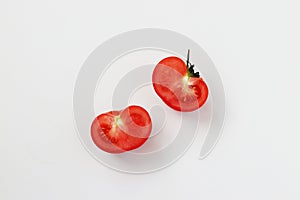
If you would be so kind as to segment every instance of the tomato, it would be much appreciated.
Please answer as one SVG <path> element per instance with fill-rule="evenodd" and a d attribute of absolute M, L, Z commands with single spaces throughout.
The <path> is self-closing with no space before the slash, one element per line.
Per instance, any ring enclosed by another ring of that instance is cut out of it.
<path fill-rule="evenodd" d="M 186 63 L 181 59 L 177 57 L 173 56 L 165 58 L 158 63 L 155 68 L 152 75 L 152 79 L 154 90 L 163 101 L 165 103 L 170 107 L 175 110 L 179 111 L 188 112 L 196 110 L 202 106 L 206 101 L 208 97 L 208 88 L 206 84 L 203 79 L 199 76 L 199 72 L 194 72 L 194 65 L 190 64 L 189 59 L 189 50 L 188 52 L 188 58 Z"/>
<path fill-rule="evenodd" d="M 112 111 L 105 113 L 101 114 L 95 118 L 91 126 L 91 135 L 92 139 L 96 146 L 105 151 L 111 153 L 120 153 L 132 150 L 137 148 L 144 144 L 149 137 L 152 129 L 152 122 L 150 116 L 146 110 L 140 106 L 136 106 L 132 105 L 120 111 Z"/>

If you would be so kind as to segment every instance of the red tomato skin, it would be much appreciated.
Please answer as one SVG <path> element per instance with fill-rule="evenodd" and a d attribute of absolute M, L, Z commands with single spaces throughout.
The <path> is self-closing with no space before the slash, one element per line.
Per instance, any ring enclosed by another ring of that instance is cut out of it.
<path fill-rule="evenodd" d="M 130 106 L 121 111 L 111 111 L 100 115 L 95 118 L 91 126 L 91 135 L 92 139 L 96 146 L 106 152 L 116 154 L 121 153 L 135 149 L 139 147 L 144 144 L 149 137 L 151 133 L 152 128 L 152 124 L 150 116 L 146 110 L 139 106 Z M 116 123 L 115 119 L 120 119 L 120 124 Z"/>
<path fill-rule="evenodd" d="M 208 88 L 206 84 L 202 78 L 194 77 L 188 77 L 186 64 L 182 59 L 173 56 L 165 58 L 158 63 L 155 68 L 153 72 L 152 77 L 153 86 L 155 91 L 162 100 L 165 103 L 174 110 L 184 112 L 189 112 L 194 111 L 201 107 L 206 101 L 208 97 Z M 187 77 L 187 81 L 183 84 L 184 77 Z"/>

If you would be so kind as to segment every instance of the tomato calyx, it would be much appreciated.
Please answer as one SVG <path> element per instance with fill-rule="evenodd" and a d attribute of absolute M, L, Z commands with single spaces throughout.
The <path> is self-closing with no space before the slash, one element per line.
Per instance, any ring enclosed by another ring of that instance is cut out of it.
<path fill-rule="evenodd" d="M 188 78 L 193 77 L 200 78 L 200 76 L 199 72 L 195 72 L 194 69 L 194 64 L 191 64 L 189 61 L 190 53 L 190 49 L 188 49 L 187 58 L 186 64 L 187 68 L 187 76 Z"/>

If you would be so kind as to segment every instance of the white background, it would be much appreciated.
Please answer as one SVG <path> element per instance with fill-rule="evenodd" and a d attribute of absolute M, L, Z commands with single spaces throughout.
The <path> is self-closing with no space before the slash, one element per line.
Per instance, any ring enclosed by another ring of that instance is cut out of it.
<path fill-rule="evenodd" d="M 163 1 L 159 0 L 143 1 L 90 1 L 52 0 L 47 1 L 29 0 L 25 1 L 4 0 L 0 1 L 0 121 L 0 199 L 6 200 L 71 199 L 75 200 L 84 199 L 194 199 L 217 200 L 224 199 L 233 200 L 300 199 L 300 150 L 299 107 L 300 67 L 299 52 L 300 40 L 299 13 L 300 6 L 297 0 L 261 0 L 243 1 L 239 0 L 183 1 Z M 197 160 L 200 148 L 194 144 L 186 155 L 172 166 L 156 173 L 143 175 L 132 175 L 115 172 L 101 165 L 90 156 L 81 145 L 75 133 L 72 112 L 72 95 L 76 76 L 82 64 L 92 50 L 104 41 L 121 32 L 145 27 L 166 28 L 185 34 L 200 44 L 213 60 L 223 79 L 227 101 L 227 117 L 222 138 L 210 156 L 201 161 Z"/>

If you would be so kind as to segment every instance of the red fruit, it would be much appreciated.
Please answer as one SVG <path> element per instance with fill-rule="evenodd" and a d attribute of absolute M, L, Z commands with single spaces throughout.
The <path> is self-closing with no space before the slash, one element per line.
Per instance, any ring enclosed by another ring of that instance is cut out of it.
<path fill-rule="evenodd" d="M 199 75 L 199 72 L 194 73 L 194 65 L 190 64 L 189 59 L 189 50 L 186 64 L 182 59 L 174 56 L 165 58 L 158 63 L 155 68 L 153 72 L 152 77 L 153 86 L 155 91 L 158 95 L 167 105 L 175 110 L 180 111 L 186 112 L 193 111 L 201 107 L 206 101 L 208 97 L 208 88 L 206 84 L 203 80 Z"/>
<path fill-rule="evenodd" d="M 93 142 L 101 149 L 107 152 L 112 153 L 120 153 L 132 150 L 137 148 L 144 144 L 150 135 L 152 128 L 152 124 L 150 116 L 147 111 L 143 108 L 139 106 L 130 106 L 120 111 L 113 111 L 101 114 L 95 118 L 91 126 L 91 134 Z"/>

